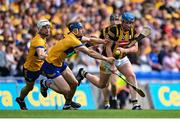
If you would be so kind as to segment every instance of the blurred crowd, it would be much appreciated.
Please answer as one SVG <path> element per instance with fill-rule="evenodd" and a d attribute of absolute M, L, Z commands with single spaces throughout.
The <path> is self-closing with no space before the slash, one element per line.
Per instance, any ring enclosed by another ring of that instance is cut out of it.
<path fill-rule="evenodd" d="M 37 31 L 36 24 L 37 20 L 42 19 L 47 19 L 51 21 L 52 25 L 52 31 L 51 36 L 47 40 L 48 47 L 52 46 L 59 40 L 63 37 L 63 34 L 67 33 L 66 25 L 73 21 L 79 21 L 83 23 L 85 28 L 85 32 L 86 36 L 94 36 L 98 37 L 100 34 L 99 30 L 109 25 L 109 16 L 113 13 L 121 15 L 125 11 L 129 11 L 133 12 L 136 18 L 135 25 L 138 32 L 142 31 L 143 26 L 148 26 L 152 28 L 152 33 L 149 37 L 144 39 L 139 45 L 139 53 L 136 55 L 131 55 L 129 56 L 132 61 L 135 71 L 166 71 L 179 72 L 180 70 L 180 9 L 180 1 L 176 0 L 0 0 L 0 75 L 3 76 L 11 75 L 16 76 L 22 76 L 22 66 L 25 60 L 30 44 L 30 39 L 35 35 Z M 71 62 L 70 66 L 76 66 L 74 70 L 82 65 L 91 71 L 98 71 L 98 66 L 99 62 L 83 54 L 78 54 L 71 58 L 70 61 Z M 98 46 L 94 46 L 94 50 L 98 50 Z"/>

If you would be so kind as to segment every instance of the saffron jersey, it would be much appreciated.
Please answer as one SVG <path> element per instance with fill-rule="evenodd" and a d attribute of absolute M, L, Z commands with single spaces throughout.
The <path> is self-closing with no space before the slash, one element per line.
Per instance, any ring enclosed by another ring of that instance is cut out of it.
<path fill-rule="evenodd" d="M 57 67 L 61 67 L 66 57 L 70 54 L 71 54 L 76 50 L 74 49 L 83 45 L 79 39 L 72 33 L 70 33 L 66 35 L 65 34 L 64 38 L 59 41 L 49 50 L 48 55 L 46 58 L 46 60 L 47 62 L 52 64 Z"/>
<path fill-rule="evenodd" d="M 44 61 L 38 58 L 38 55 L 36 49 L 39 48 L 45 48 L 46 51 L 46 39 L 40 38 L 42 37 L 38 34 L 36 34 L 36 35 L 30 42 L 30 48 L 28 54 L 26 58 L 26 60 L 24 64 L 24 68 L 30 71 L 39 71 Z"/>

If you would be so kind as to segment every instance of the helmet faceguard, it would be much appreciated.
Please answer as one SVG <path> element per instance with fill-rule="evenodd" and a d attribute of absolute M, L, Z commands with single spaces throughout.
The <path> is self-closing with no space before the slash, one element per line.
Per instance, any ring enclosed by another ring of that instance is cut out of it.
<path fill-rule="evenodd" d="M 72 22 L 74 23 L 70 23 L 68 26 L 69 30 L 72 31 L 76 29 L 78 29 L 78 30 L 83 28 L 83 27 L 82 23 L 78 22 Z"/>
<path fill-rule="evenodd" d="M 43 20 L 39 20 L 37 23 L 38 33 L 41 34 L 42 37 L 46 37 L 50 35 L 50 30 L 51 24 L 48 20 L 44 19 Z"/>
<path fill-rule="evenodd" d="M 84 28 L 83 27 L 82 23 L 78 22 L 72 22 L 74 23 L 70 23 L 68 26 L 70 32 L 74 32 L 72 33 L 75 34 L 77 36 L 82 36 L 82 32 L 79 30 Z"/>
<path fill-rule="evenodd" d="M 111 14 L 110 19 L 110 21 L 119 20 L 119 15 L 117 14 Z"/>
<path fill-rule="evenodd" d="M 124 12 L 122 15 L 122 26 L 124 31 L 129 31 L 133 26 L 133 24 L 135 20 L 135 16 L 130 12 Z"/>
<path fill-rule="evenodd" d="M 38 30 L 39 29 L 40 29 L 44 26 L 48 25 L 51 26 L 51 24 L 48 20 L 44 19 L 43 20 L 39 20 L 37 23 Z"/>

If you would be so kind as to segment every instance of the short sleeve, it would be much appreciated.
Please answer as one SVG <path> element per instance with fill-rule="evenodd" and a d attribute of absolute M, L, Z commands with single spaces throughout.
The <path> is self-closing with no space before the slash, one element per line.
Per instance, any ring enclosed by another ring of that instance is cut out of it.
<path fill-rule="evenodd" d="M 33 39 L 32 42 L 32 46 L 36 48 L 44 48 L 45 46 L 45 41 L 44 43 L 43 39 Z"/>
<path fill-rule="evenodd" d="M 100 32 L 100 36 L 98 36 L 102 39 L 106 38 L 105 37 L 104 35 L 105 33 L 104 34 L 105 30 L 106 29 L 102 29 Z"/>
<path fill-rule="evenodd" d="M 76 48 L 83 46 L 82 42 L 77 38 L 75 36 L 71 36 L 70 35 L 69 40 L 71 44 L 70 43 L 71 47 Z"/>

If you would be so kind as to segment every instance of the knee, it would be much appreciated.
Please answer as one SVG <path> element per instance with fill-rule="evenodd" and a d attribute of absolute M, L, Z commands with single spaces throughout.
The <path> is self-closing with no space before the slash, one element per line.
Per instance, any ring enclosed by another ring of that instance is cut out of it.
<path fill-rule="evenodd" d="M 132 80 L 136 80 L 136 76 L 135 73 L 131 73 L 133 74 L 130 74 L 126 76 L 128 80 L 129 79 Z"/>

